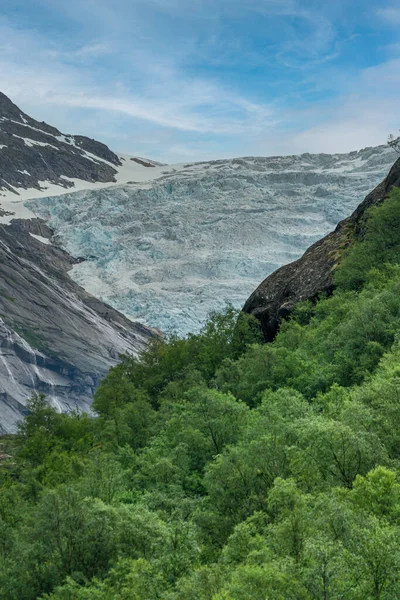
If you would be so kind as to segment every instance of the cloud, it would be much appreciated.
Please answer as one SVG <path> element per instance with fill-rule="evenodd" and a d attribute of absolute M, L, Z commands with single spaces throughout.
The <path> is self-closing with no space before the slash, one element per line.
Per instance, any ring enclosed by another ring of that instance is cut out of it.
<path fill-rule="evenodd" d="M 400 119 L 398 111 L 398 99 L 400 95 L 400 59 L 393 59 L 372 67 L 363 69 L 348 88 L 348 93 L 336 99 L 325 106 L 322 111 L 315 107 L 312 111 L 312 118 L 316 124 L 301 131 L 293 136 L 293 147 L 295 152 L 315 151 L 334 152 L 342 152 L 363 147 L 384 144 L 390 133 L 396 133 L 400 126 Z"/>
<path fill-rule="evenodd" d="M 113 48 L 108 44 L 99 42 L 97 43 L 92 43 L 84 45 L 72 50 L 55 50 L 49 51 L 49 56 L 56 59 L 71 61 L 83 61 L 89 59 L 97 59 L 106 55 L 109 55 L 113 53 Z"/>
<path fill-rule="evenodd" d="M 203 105 L 201 99 L 202 85 L 200 81 L 195 87 L 200 94 L 185 92 L 185 103 L 174 98 L 167 98 L 162 102 L 158 100 L 137 98 L 131 95 L 121 96 L 108 95 L 100 90 L 90 93 L 83 93 L 78 89 L 74 93 L 56 92 L 46 95 L 45 100 L 49 103 L 86 109 L 117 112 L 130 117 L 147 121 L 165 127 L 191 132 L 208 133 L 206 132 L 238 134 L 260 127 L 260 123 L 256 124 L 256 120 L 261 118 L 264 126 L 268 124 L 267 118 L 269 111 L 264 107 L 252 104 L 224 93 L 220 90 L 216 90 L 214 94 L 210 93 L 209 86 L 205 86 L 207 91 L 204 100 L 213 105 L 210 114 L 204 115 L 199 114 Z M 236 112 L 236 118 L 229 117 L 229 110 Z M 212 112 L 217 113 L 213 117 Z"/>
<path fill-rule="evenodd" d="M 382 19 L 388 24 L 397 27 L 400 23 L 400 6 L 388 6 L 388 7 L 381 9 L 377 11 L 378 16 Z"/>
<path fill-rule="evenodd" d="M 106 44 L 88 44 L 73 50 L 54 50 L 52 46 L 46 48 L 33 36 L 3 26 L 0 30 L 1 46 L 9 51 L 0 55 L 0 65 L 3 91 L 10 94 L 16 101 L 39 101 L 43 104 L 80 109 L 119 113 L 127 117 L 147 121 L 158 126 L 190 132 L 238 133 L 264 127 L 273 122 L 273 111 L 269 106 L 250 101 L 239 94 L 216 83 L 196 77 L 184 78 L 170 66 L 143 67 L 139 64 L 138 71 L 143 80 L 141 94 L 135 93 L 123 82 L 111 85 L 109 80 L 100 84 L 90 73 L 91 69 L 82 69 L 81 60 L 96 57 L 113 52 Z M 152 61 L 151 55 L 146 59 Z"/>
<path fill-rule="evenodd" d="M 136 48 L 141 45 L 174 57 L 182 63 L 196 61 L 200 55 L 216 64 L 222 58 L 216 54 L 217 47 L 227 63 L 239 61 L 241 56 L 247 57 L 250 53 L 255 58 L 265 60 L 265 46 L 273 46 L 268 56 L 287 66 L 298 67 L 300 63 L 306 64 L 309 59 L 313 63 L 318 60 L 325 61 L 338 54 L 333 47 L 337 34 L 335 24 L 325 13 L 323 0 L 307 4 L 302 0 L 207 0 L 115 0 L 112 4 L 107 0 L 70 0 L 59 4 L 58 10 L 68 19 L 77 23 L 91 36 L 96 31 L 102 36 L 111 37 Z M 263 35 L 265 42 L 264 48 L 250 50 L 253 36 Z M 41 0 L 49 9 L 54 10 L 54 0 Z"/>
<path fill-rule="evenodd" d="M 147 155 L 166 161 L 190 160 L 249 154 L 287 154 L 306 151 L 344 151 L 385 141 L 388 132 L 396 130 L 399 64 L 389 61 L 368 69 L 357 66 L 354 53 L 346 63 L 341 56 L 348 43 L 361 44 L 363 38 L 357 28 L 363 15 L 355 11 L 354 28 L 341 0 L 330 6 L 320 0 L 202 0 L 117 0 L 112 4 L 103 0 L 69 0 L 54 7 L 54 0 L 12 0 L 24 10 L 28 5 L 34 8 L 31 23 L 0 18 L 0 55 L 1 89 L 36 118 L 49 121 L 64 131 L 81 133 L 102 139 L 116 150 Z M 386 56 L 396 56 L 397 38 L 384 40 Z M 395 8 L 380 9 L 382 20 Z"/>

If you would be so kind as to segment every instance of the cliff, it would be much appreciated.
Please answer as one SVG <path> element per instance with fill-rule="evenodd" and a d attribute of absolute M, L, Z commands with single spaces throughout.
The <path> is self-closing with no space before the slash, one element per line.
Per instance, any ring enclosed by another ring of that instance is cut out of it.
<path fill-rule="evenodd" d="M 6 96 L 0 92 L 0 200 L 2 195 L 1 191 L 13 192 L 17 199 L 19 194 L 18 190 L 30 188 L 40 190 L 44 182 L 56 184 L 66 188 L 73 188 L 72 178 L 90 182 L 114 182 L 121 159 L 102 143 L 83 136 L 64 135 L 58 129 L 43 122 L 37 121 L 22 111 Z"/>
<path fill-rule="evenodd" d="M 68 271 L 76 261 L 64 251 L 46 243 L 52 232 L 40 219 L 27 220 L 14 220 L 11 225 L 0 225 L 0 432 L 13 431 L 16 423 L 24 413 L 26 401 L 34 391 L 44 392 L 59 410 L 88 410 L 96 387 L 109 368 L 117 363 L 120 355 L 127 352 L 137 354 L 149 338 L 157 334 L 154 330 L 130 321 L 111 307 L 101 302 L 86 292 L 70 279 Z"/>

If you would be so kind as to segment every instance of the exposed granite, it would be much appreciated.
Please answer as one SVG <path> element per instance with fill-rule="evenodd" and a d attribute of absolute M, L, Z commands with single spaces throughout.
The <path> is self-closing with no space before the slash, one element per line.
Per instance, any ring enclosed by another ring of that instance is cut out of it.
<path fill-rule="evenodd" d="M 108 369 L 118 361 L 120 354 L 128 352 L 136 353 L 142 349 L 149 338 L 155 336 L 157 332 L 138 323 L 133 323 L 111 307 L 101 302 L 87 293 L 69 278 L 68 271 L 76 261 L 70 255 L 58 248 L 35 239 L 31 234 L 47 238 L 51 236 L 51 230 L 39 218 L 28 221 L 14 221 L 8 226 L 0 225 L 0 431 L 12 431 L 17 421 L 24 413 L 24 404 L 34 390 L 44 392 L 60 410 L 88 410 L 95 388 Z"/>

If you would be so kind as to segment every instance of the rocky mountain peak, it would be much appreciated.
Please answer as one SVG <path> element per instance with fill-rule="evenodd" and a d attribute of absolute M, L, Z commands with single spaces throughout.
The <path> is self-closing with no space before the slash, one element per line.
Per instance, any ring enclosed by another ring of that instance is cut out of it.
<path fill-rule="evenodd" d="M 80 261 L 50 242 L 54 232 L 42 219 L 25 217 L 22 202 L 34 192 L 46 193 L 52 183 L 67 189 L 73 188 L 75 181 L 106 184 L 114 181 L 118 168 L 122 165 L 120 157 L 113 153 L 106 145 L 81 135 L 64 135 L 56 128 L 32 118 L 21 110 L 4 94 L 0 92 L 0 433 L 13 431 L 24 413 L 27 400 L 35 390 L 44 393 L 58 410 L 89 410 L 95 388 L 109 368 L 117 363 L 121 354 L 136 354 L 144 348 L 148 339 L 159 334 L 155 330 L 133 322 L 74 283 L 67 273 Z M 13 218 L 23 213 L 24 218 Z"/>
<path fill-rule="evenodd" d="M 4 94 L 0 92 L 0 199 L 2 190 L 12 191 L 17 196 L 24 190 L 31 188 L 39 190 L 45 183 L 60 185 L 66 188 L 73 187 L 73 180 L 78 179 L 90 182 L 114 182 L 117 171 L 116 167 L 121 165 L 121 159 L 104 144 L 81 135 L 62 134 L 57 128 L 36 120 L 27 115 Z"/>

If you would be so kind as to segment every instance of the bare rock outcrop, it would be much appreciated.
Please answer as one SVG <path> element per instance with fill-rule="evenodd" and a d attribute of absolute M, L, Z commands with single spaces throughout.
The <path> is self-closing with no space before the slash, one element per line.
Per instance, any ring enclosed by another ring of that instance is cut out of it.
<path fill-rule="evenodd" d="M 147 341 L 159 332 L 129 320 L 120 313 L 92 296 L 73 282 L 67 273 L 76 260 L 62 250 L 46 242 L 52 232 L 41 219 L 12 221 L 11 225 L 0 225 L 0 433 L 13 431 L 17 422 L 24 414 L 26 401 L 34 391 L 43 392 L 60 411 L 88 410 L 96 387 L 109 368 L 117 363 L 121 354 L 126 353 L 136 354 L 145 347 Z"/>
<path fill-rule="evenodd" d="M 272 341 L 278 330 L 280 321 L 292 312 L 297 303 L 307 300 L 313 301 L 322 293 L 331 294 L 334 288 L 333 274 L 345 250 L 354 240 L 362 238 L 365 228 L 365 216 L 368 208 L 383 201 L 386 196 L 393 186 L 400 187 L 400 158 L 393 166 L 385 180 L 380 183 L 364 200 L 357 208 L 350 217 L 340 222 L 334 231 L 310 247 L 300 259 L 282 267 L 266 278 L 250 296 L 243 307 L 244 312 L 252 314 L 260 320 L 265 340 Z"/>
<path fill-rule="evenodd" d="M 81 135 L 64 135 L 57 129 L 43 122 L 39 122 L 23 112 L 6 96 L 0 92 L 0 199 L 2 190 L 14 192 L 18 198 L 18 189 L 40 189 L 43 182 L 60 185 L 66 188 L 74 187 L 71 179 L 79 179 L 90 182 L 113 182 L 117 173 L 117 167 L 121 165 L 120 158 L 104 144 Z"/>

